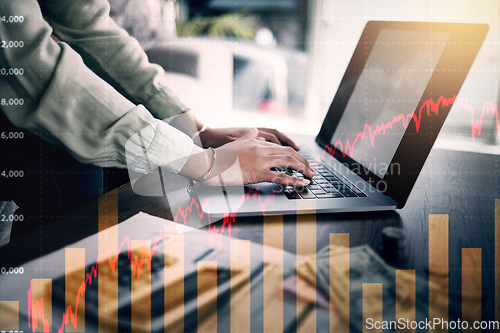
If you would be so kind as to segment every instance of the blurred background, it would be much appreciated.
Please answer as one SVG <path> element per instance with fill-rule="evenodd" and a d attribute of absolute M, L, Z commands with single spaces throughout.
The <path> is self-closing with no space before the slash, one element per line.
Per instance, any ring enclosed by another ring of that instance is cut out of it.
<path fill-rule="evenodd" d="M 366 22 L 370 20 L 387 20 L 488 23 L 490 31 L 460 93 L 475 108 L 474 121 L 478 121 L 486 101 L 498 103 L 500 76 L 500 52 L 499 48 L 500 0 L 424 0 L 420 1 L 398 0 L 214 0 L 111 0 L 111 14 L 119 24 L 136 37 L 147 51 L 151 61 L 162 65 L 167 72 L 172 90 L 205 121 L 213 126 L 258 126 L 276 127 L 283 131 L 315 135 L 332 100 Z M 438 147 L 494 153 L 499 154 L 500 139 L 496 118 L 490 113 L 484 117 L 481 135 L 472 140 L 472 112 L 454 105 L 437 143 Z"/>

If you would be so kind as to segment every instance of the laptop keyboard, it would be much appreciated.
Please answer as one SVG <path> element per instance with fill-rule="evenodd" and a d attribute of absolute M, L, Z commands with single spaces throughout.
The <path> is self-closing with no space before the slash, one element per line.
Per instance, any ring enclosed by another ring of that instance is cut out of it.
<path fill-rule="evenodd" d="M 344 198 L 366 197 L 366 194 L 346 179 L 339 174 L 330 170 L 328 167 L 323 164 L 316 162 L 312 155 L 301 150 L 301 153 L 304 158 L 309 161 L 314 171 L 314 175 L 309 185 L 305 187 L 288 186 L 283 189 L 282 192 L 289 200 L 306 199 L 321 199 Z M 279 168 L 275 168 L 275 171 L 283 172 L 291 176 L 301 178 L 305 178 L 302 174 L 294 170 Z"/>

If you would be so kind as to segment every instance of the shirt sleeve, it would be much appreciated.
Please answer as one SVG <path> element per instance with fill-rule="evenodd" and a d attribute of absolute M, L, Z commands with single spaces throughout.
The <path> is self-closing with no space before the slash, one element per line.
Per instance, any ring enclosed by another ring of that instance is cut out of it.
<path fill-rule="evenodd" d="M 168 119 L 181 113 L 187 109 L 168 87 L 170 83 L 162 67 L 158 65 L 149 63 L 148 58 L 138 41 L 117 25 L 115 21 L 109 17 L 110 6 L 108 0 L 88 0 L 84 1 L 64 0 L 45 0 L 42 10 L 45 18 L 50 24 L 54 30 L 54 34 L 61 40 L 66 42 L 81 54 L 87 65 L 96 73 L 112 85 L 121 93 L 136 104 L 143 104 L 156 118 L 168 121 Z"/>
<path fill-rule="evenodd" d="M 0 41 L 19 46 L 0 48 L 0 68 L 22 68 L 25 74 L 14 76 L 0 76 L 0 108 L 14 125 L 31 131 L 51 142 L 67 150 L 80 161 L 101 166 L 130 167 L 137 172 L 146 172 L 160 165 L 175 173 L 181 170 L 193 148 L 193 142 L 188 136 L 156 118 L 143 106 L 136 106 L 89 69 L 77 52 L 65 43 L 56 43 L 51 37 L 52 29 L 43 18 L 36 0 L 0 1 L 0 12 L 4 15 L 24 15 L 24 23 L 8 23 L 0 27 Z M 154 101 L 160 98 L 158 94 L 153 94 L 149 100 Z"/>

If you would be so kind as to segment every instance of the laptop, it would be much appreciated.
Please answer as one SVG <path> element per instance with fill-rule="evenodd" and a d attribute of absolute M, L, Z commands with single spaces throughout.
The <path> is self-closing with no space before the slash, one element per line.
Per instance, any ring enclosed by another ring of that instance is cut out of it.
<path fill-rule="evenodd" d="M 224 186 L 218 187 L 198 186 L 195 191 L 204 211 L 212 216 L 242 215 L 353 212 L 395 210 L 404 206 L 445 120 L 489 29 L 487 24 L 375 21 L 370 21 L 366 25 L 317 136 L 309 139 L 292 138 L 299 144 L 301 154 L 312 163 L 315 174 L 309 186 L 300 188 L 286 187 L 271 183 L 250 184 L 244 187 Z M 289 169 L 276 169 L 298 177 L 303 177 L 300 173 Z"/>

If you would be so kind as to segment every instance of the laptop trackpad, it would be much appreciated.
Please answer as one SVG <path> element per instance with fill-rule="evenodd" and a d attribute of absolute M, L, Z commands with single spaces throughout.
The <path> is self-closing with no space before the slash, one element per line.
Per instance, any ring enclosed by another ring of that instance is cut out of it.
<path fill-rule="evenodd" d="M 249 194 L 256 193 L 260 193 L 260 195 L 274 195 L 282 192 L 281 191 L 282 187 L 273 183 L 265 182 L 261 182 L 263 183 L 251 184 L 249 185 L 245 185 L 245 193 Z"/>

